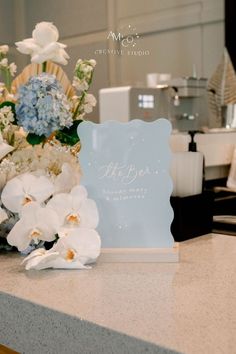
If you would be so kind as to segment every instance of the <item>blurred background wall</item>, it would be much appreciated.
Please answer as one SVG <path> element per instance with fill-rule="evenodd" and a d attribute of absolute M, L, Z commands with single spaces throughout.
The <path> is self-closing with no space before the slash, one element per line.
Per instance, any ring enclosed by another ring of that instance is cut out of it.
<path fill-rule="evenodd" d="M 194 65 L 198 76 L 210 77 L 222 55 L 224 44 L 224 0 L 39 0 L 0 0 L 0 44 L 11 44 L 11 59 L 15 61 L 20 69 L 27 63 L 28 57 L 18 53 L 14 48 L 14 42 L 31 36 L 32 31 L 36 23 L 42 21 L 52 21 L 58 28 L 60 32 L 60 41 L 68 45 L 68 52 L 71 58 L 69 64 L 64 68 L 71 78 L 77 58 L 93 58 L 97 60 L 97 66 L 92 88 L 92 92 L 98 97 L 98 90 L 103 87 L 122 85 L 145 85 L 146 73 L 157 72 L 169 72 L 174 76 L 190 76 Z M 134 50 L 140 55 L 119 55 L 117 51 L 121 49 L 120 42 L 109 37 L 110 32 L 128 34 L 137 33 L 139 37 Z M 98 121 L 98 107 L 88 118 Z"/>

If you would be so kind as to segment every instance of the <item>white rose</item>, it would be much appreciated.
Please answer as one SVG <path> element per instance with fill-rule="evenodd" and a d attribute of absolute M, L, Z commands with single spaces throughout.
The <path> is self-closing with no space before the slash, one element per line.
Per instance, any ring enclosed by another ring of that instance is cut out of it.
<path fill-rule="evenodd" d="M 59 34 L 57 29 L 52 23 L 48 22 L 39 22 L 35 27 L 35 28 L 32 33 L 33 40 L 38 44 L 43 47 L 51 43 L 56 42 L 57 42 L 59 38 Z"/>
<path fill-rule="evenodd" d="M 48 60 L 50 60 L 60 64 L 67 65 L 69 57 L 65 50 L 66 46 L 64 44 L 57 42 L 59 35 L 57 28 L 53 24 L 49 22 L 42 22 L 38 23 L 32 33 L 32 37 L 16 43 L 17 49 L 22 53 L 31 55 L 31 62 L 40 64 Z"/>
<path fill-rule="evenodd" d="M 18 51 L 24 54 L 28 54 L 31 55 L 35 52 L 40 50 L 40 46 L 34 42 L 33 38 L 29 38 L 22 41 L 18 42 L 15 43 Z"/>

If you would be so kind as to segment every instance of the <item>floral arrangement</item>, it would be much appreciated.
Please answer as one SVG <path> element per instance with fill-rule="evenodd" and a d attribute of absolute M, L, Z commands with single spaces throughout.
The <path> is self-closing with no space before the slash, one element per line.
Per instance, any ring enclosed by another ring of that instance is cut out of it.
<path fill-rule="evenodd" d="M 101 244 L 100 238 L 96 230 L 99 218 L 95 202 L 88 198 L 87 191 L 80 183 L 81 172 L 77 156 L 80 146 L 77 128 L 86 114 L 91 112 L 97 101 L 93 95 L 88 93 L 91 84 L 96 63 L 95 60 L 77 60 L 72 85 L 64 72 L 56 63 L 66 65 L 69 57 L 65 50 L 66 46 L 58 41 L 59 35 L 57 28 L 51 23 L 47 22 L 38 23 L 32 33 L 32 37 L 16 43 L 17 48 L 20 52 L 31 56 L 31 63 L 18 77 L 14 78 L 17 69 L 15 63 L 9 63 L 7 56 L 9 49 L 7 45 L 0 46 L 0 73 L 3 80 L 0 84 L 0 247 L 9 250 L 14 247 L 27 256 L 23 261 L 26 269 L 65 268 L 84 268 L 89 264 L 94 262 L 99 255 Z"/>

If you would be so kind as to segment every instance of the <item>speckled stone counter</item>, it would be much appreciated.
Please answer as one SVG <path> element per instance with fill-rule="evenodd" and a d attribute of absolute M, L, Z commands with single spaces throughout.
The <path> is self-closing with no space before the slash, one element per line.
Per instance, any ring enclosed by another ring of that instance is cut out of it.
<path fill-rule="evenodd" d="M 20 265 L 21 257 L 17 255 L 0 255 L 0 342 L 22 353 L 83 353 L 159 353 L 216 354 L 221 353 L 230 354 L 236 351 L 236 237 L 212 234 L 184 242 L 180 244 L 180 263 L 164 264 L 116 264 L 98 263 L 89 271 L 64 270 L 26 271 Z"/>

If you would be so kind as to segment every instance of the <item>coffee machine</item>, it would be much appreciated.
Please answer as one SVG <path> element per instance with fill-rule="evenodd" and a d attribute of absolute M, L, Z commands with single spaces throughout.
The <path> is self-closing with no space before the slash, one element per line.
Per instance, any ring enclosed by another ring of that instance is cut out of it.
<path fill-rule="evenodd" d="M 189 77 L 187 78 L 178 78 L 170 80 L 168 83 L 155 87 L 140 87 L 126 86 L 101 89 L 99 93 L 100 113 L 100 122 L 111 120 L 117 120 L 123 122 L 127 122 L 133 119 L 141 119 L 147 121 L 152 121 L 164 117 L 170 120 L 174 130 L 185 131 L 199 130 L 203 127 L 208 125 L 208 117 L 206 87 L 207 80 L 202 78 L 198 79 Z"/>
<path fill-rule="evenodd" d="M 207 91 L 207 79 L 203 78 L 198 79 L 194 77 L 185 77 L 183 78 L 175 78 L 170 81 L 169 86 L 172 91 L 172 101 L 170 104 L 170 115 L 169 119 L 172 121 L 173 128 L 179 131 L 194 131 L 201 130 L 209 125 L 208 118 Z"/>

